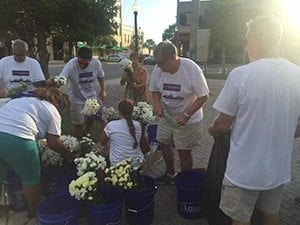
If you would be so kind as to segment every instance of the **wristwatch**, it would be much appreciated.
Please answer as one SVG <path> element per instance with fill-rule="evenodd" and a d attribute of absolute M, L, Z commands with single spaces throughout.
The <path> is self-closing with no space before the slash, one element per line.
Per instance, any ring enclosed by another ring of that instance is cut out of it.
<path fill-rule="evenodd" d="M 191 117 L 188 113 L 184 112 L 183 114 L 185 117 L 190 118 Z"/>

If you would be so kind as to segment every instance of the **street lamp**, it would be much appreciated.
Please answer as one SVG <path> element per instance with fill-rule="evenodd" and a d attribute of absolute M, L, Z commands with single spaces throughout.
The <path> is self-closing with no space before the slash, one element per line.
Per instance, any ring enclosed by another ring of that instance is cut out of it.
<path fill-rule="evenodd" d="M 134 48 L 135 52 L 138 52 L 138 33 L 137 18 L 139 7 L 137 1 L 138 0 L 135 0 L 133 5 L 134 19 L 134 27 L 135 31 L 134 36 Z"/>

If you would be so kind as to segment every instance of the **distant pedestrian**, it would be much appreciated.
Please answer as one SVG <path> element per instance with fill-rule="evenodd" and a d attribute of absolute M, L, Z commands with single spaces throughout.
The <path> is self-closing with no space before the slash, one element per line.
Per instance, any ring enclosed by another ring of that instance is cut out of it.
<path fill-rule="evenodd" d="M 148 102 L 148 91 L 147 87 L 148 79 L 148 71 L 144 68 L 142 64 L 140 64 L 140 56 L 136 53 L 131 53 L 129 57 L 132 62 L 132 67 L 133 71 L 129 73 L 130 72 L 124 72 L 121 79 L 120 84 L 122 85 L 126 84 L 125 91 L 125 99 L 129 99 L 133 101 L 136 105 L 137 102 L 141 102 L 143 101 Z"/>
<path fill-rule="evenodd" d="M 22 82 L 29 83 L 34 82 L 41 81 L 45 80 L 45 78 L 40 65 L 38 61 L 35 59 L 27 56 L 28 50 L 28 44 L 24 41 L 20 39 L 17 39 L 12 42 L 12 51 L 13 55 L 5 57 L 0 60 L 0 80 L 3 79 L 3 85 L 0 89 L 0 97 L 5 97 L 7 91 L 13 88 L 18 86 Z"/>
<path fill-rule="evenodd" d="M 300 68 L 285 59 L 279 57 L 278 46 L 282 36 L 282 27 L 274 16 L 263 16 L 249 22 L 246 37 L 246 47 L 250 63 L 236 68 L 230 73 L 221 92 L 213 106 L 219 113 L 208 130 L 211 135 L 215 136 L 225 132 L 232 128 L 230 142 L 230 149 L 223 184 L 220 206 L 221 210 L 232 219 L 234 225 L 249 225 L 255 207 L 261 210 L 264 216 L 264 224 L 273 225 L 280 225 L 279 211 L 284 185 L 291 180 L 291 161 L 294 135 L 298 118 L 300 114 Z"/>
<path fill-rule="evenodd" d="M 202 71 L 198 65 L 190 59 L 178 57 L 176 46 L 169 42 L 160 42 L 154 50 L 154 56 L 156 60 L 157 64 L 154 68 L 150 78 L 150 83 L 149 90 L 152 95 L 152 101 L 156 115 L 160 118 L 157 133 L 157 139 L 163 154 L 163 157 L 166 164 L 166 172 L 161 176 L 156 179 L 158 183 L 169 183 L 174 184 L 175 178 L 174 157 L 172 147 L 173 144 L 178 151 L 182 171 L 191 170 L 193 166 L 193 160 L 191 152 L 193 147 L 197 146 L 201 138 L 201 121 L 203 117 L 202 107 L 208 98 L 209 90 L 204 76 Z"/>
<path fill-rule="evenodd" d="M 78 51 L 77 57 L 70 60 L 64 67 L 62 71 L 59 75 L 66 78 L 70 82 L 69 98 L 71 106 L 71 113 L 72 123 L 74 127 L 74 132 L 76 137 L 80 140 L 87 133 L 88 133 L 94 121 L 90 118 L 85 118 L 82 112 L 81 112 L 84 106 L 85 101 L 90 98 L 96 99 L 97 98 L 101 99 L 102 101 L 106 99 L 106 92 L 104 80 L 105 75 L 101 63 L 98 59 L 92 58 L 92 50 L 88 47 L 80 47 Z M 100 90 L 98 89 L 97 82 L 99 82 Z M 99 91 L 99 95 L 97 95 L 98 90 Z"/>

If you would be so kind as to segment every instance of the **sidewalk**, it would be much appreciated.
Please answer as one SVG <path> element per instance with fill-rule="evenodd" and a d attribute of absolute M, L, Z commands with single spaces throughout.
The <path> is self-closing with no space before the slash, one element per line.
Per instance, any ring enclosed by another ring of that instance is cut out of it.
<path fill-rule="evenodd" d="M 190 220 L 185 219 L 178 215 L 176 209 L 177 200 L 176 199 L 176 189 L 175 185 L 160 185 L 156 194 L 155 201 L 155 213 L 152 225 L 207 225 L 207 223 L 204 219 Z M 282 225 L 300 225 L 300 206 L 296 205 L 293 200 L 296 195 L 300 195 L 300 137 L 295 142 L 292 167 L 292 181 L 287 186 L 284 193 L 280 212 L 282 221 Z M 203 135 L 201 142 L 201 146 L 193 150 L 194 162 L 194 168 L 206 168 L 213 142 L 212 137 L 207 132 L 208 125 L 211 124 L 217 113 L 212 107 L 212 105 L 219 93 L 224 83 L 224 80 L 207 80 L 211 91 L 210 97 L 204 108 Z M 108 86 L 107 90 L 108 94 L 108 99 L 107 104 L 111 104 L 115 107 L 118 101 L 123 95 L 124 91 L 123 90 L 116 81 L 112 81 Z M 10 214 L 8 225 L 21 225 L 27 220 L 25 211 L 24 213 L 16 213 Z M 152 166 L 149 172 L 149 176 L 156 176 L 162 174 L 165 170 L 164 162 L 160 161 Z M 4 216 L 0 208 L 0 225 L 6 225 Z M 179 163 L 177 153 L 175 153 L 176 167 L 177 171 L 179 171 Z M 26 223 L 29 225 L 33 225 L 37 224 L 34 219 Z M 84 225 L 88 223 L 82 218 L 78 225 Z M 122 224 L 126 224 L 124 221 Z"/>

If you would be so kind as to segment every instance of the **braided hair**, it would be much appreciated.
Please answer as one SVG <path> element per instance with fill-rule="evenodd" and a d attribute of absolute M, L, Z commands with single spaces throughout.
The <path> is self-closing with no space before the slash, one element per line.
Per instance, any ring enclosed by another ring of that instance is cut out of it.
<path fill-rule="evenodd" d="M 129 130 L 130 133 L 134 140 L 133 148 L 136 149 L 138 146 L 138 142 L 136 138 L 135 128 L 133 122 L 132 116 L 133 110 L 133 102 L 130 100 L 127 99 L 120 101 L 118 105 L 118 109 L 120 113 L 124 118 L 127 122 L 127 123 Z"/>

